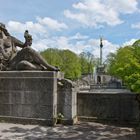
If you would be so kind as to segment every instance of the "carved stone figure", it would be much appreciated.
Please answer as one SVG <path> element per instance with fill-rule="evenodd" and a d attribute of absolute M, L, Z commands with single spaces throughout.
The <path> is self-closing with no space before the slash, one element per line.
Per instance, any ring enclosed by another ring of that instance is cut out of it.
<path fill-rule="evenodd" d="M 9 66 L 8 64 L 9 70 L 43 70 L 54 71 L 58 71 L 58 68 L 52 66 L 47 63 L 41 56 L 41 55 L 31 48 L 27 47 L 24 48 L 15 55 L 15 57 L 11 58 L 13 59 L 9 61 Z"/>
<path fill-rule="evenodd" d="M 43 70 L 54 71 L 58 71 L 59 69 L 55 67 L 48 64 L 41 56 L 41 55 L 34 50 L 30 47 L 28 47 L 28 45 L 30 46 L 31 44 L 31 42 L 27 42 L 30 40 L 25 39 L 25 43 L 22 42 L 16 38 L 10 35 L 5 27 L 5 25 L 1 23 L 0 24 L 0 70 Z M 16 46 L 23 48 L 19 51 L 18 52 Z M 31 40 L 29 41 L 32 41 L 32 37 Z"/>
<path fill-rule="evenodd" d="M 27 29 L 24 34 L 25 42 L 24 46 L 27 47 L 32 45 L 32 37 L 29 33 Z"/>

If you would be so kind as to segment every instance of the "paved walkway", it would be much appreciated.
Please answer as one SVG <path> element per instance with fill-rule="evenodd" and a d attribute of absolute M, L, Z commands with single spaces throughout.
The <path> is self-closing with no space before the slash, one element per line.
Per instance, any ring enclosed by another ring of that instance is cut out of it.
<path fill-rule="evenodd" d="M 53 127 L 47 127 L 35 125 L 26 125 L 16 124 L 4 123 L 0 123 L 0 140 L 140 140 L 140 138 L 136 133 L 134 129 L 134 128 L 123 127 L 119 127 L 111 125 L 106 125 L 99 123 L 95 123 L 91 122 L 89 123 L 85 122 L 87 123 L 80 123 L 76 125 L 72 126 L 64 126 L 60 125 Z"/>

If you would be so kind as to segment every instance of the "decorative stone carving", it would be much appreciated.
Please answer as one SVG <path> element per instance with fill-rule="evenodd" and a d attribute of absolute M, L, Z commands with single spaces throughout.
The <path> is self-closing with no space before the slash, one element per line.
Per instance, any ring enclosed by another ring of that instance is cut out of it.
<path fill-rule="evenodd" d="M 32 37 L 26 30 L 24 35 L 25 39 L 25 43 L 22 42 L 16 38 L 10 35 L 5 27 L 5 25 L 1 23 L 0 24 L 0 69 L 1 71 L 12 70 L 41 70 L 54 71 L 58 71 L 59 69 L 55 67 L 48 64 L 41 56 L 41 55 L 34 50 L 30 47 L 32 43 Z M 20 47 L 23 49 L 19 51 L 18 52 L 16 46 Z"/>

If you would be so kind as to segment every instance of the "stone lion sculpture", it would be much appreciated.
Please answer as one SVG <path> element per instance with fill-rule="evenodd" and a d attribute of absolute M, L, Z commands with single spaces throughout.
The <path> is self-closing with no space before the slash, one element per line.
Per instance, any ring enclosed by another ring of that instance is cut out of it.
<path fill-rule="evenodd" d="M 41 56 L 41 55 L 34 50 L 30 47 L 32 43 L 32 40 L 31 35 L 29 40 L 28 35 L 27 33 L 26 36 L 24 34 L 25 39 L 25 43 L 22 42 L 16 38 L 10 35 L 5 27 L 5 25 L 1 23 L 0 24 L 0 69 L 1 71 L 14 70 L 41 70 L 54 71 L 58 71 L 59 69 L 53 66 L 48 64 Z M 17 51 L 17 46 L 23 49 L 19 50 L 21 51 Z M 27 30 L 25 31 L 28 33 Z"/>

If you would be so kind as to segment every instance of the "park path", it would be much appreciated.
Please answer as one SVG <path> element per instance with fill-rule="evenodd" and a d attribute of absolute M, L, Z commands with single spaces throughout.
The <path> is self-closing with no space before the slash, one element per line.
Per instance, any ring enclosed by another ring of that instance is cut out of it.
<path fill-rule="evenodd" d="M 136 133 L 134 128 L 130 127 L 123 127 L 98 123 L 90 122 L 80 122 L 79 124 L 71 126 L 68 126 L 58 125 L 54 127 L 50 127 L 35 125 L 24 125 L 18 124 L 4 123 L 0 123 L 0 140 L 140 140 L 138 133 Z"/>

